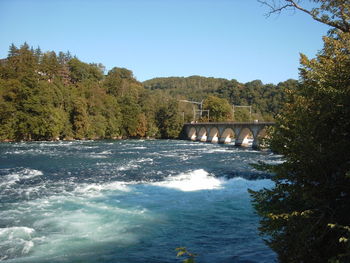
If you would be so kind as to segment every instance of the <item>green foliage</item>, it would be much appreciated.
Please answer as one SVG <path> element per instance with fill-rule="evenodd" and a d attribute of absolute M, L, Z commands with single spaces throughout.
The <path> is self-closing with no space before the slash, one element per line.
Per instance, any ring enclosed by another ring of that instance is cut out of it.
<path fill-rule="evenodd" d="M 141 92 L 142 86 L 134 77 L 132 71 L 129 70 L 124 68 L 119 68 L 115 67 L 109 71 L 104 81 L 104 85 L 106 88 L 108 93 L 118 97 L 120 96 L 131 95 L 135 97 L 138 97 L 140 92 Z"/>
<path fill-rule="evenodd" d="M 103 64 L 86 64 L 68 53 L 59 52 L 58 56 L 53 52 L 42 52 L 39 47 L 35 50 L 25 43 L 19 49 L 14 45 L 10 46 L 8 58 L 0 60 L 0 140 L 45 140 L 68 139 L 91 139 L 141 137 L 157 137 L 176 138 L 183 123 L 179 121 L 180 115 L 177 103 L 164 104 L 165 101 L 170 100 L 169 96 L 145 90 L 140 82 L 136 80 L 130 70 L 123 68 L 112 68 L 105 77 Z"/>
<path fill-rule="evenodd" d="M 232 120 L 230 104 L 254 104 L 254 118 L 270 120 L 279 109 L 284 100 L 283 90 L 286 85 L 282 83 L 277 86 L 271 85 L 264 85 L 259 81 L 243 84 L 233 80 L 209 78 L 194 76 L 187 78 L 163 78 L 155 79 L 141 83 L 137 81 L 129 69 L 114 67 L 104 76 L 104 66 L 100 64 L 87 64 L 74 57 L 69 53 L 42 52 L 39 47 L 35 50 L 25 43 L 20 47 L 10 45 L 8 57 L 0 61 L 0 140 L 45 140 L 68 139 L 89 139 L 141 137 L 176 138 L 180 133 L 183 123 L 193 120 L 194 112 L 193 105 L 184 103 L 177 103 L 182 99 L 193 99 L 199 101 L 208 96 L 205 107 L 210 109 L 211 120 L 220 121 Z M 244 111 L 235 114 L 235 120 L 246 121 L 249 117 Z M 289 81 L 288 85 L 294 86 L 294 81 Z"/>
<path fill-rule="evenodd" d="M 115 97 L 106 95 L 106 97 L 104 101 L 103 100 L 103 105 L 101 111 L 102 116 L 106 119 L 105 132 L 105 138 L 116 138 L 121 135 L 121 134 L 120 130 L 122 121 L 120 109 L 120 106 Z"/>
<path fill-rule="evenodd" d="M 73 126 L 73 130 L 76 138 L 79 139 L 84 139 L 89 137 L 89 129 L 91 125 L 90 119 L 87 110 L 87 103 L 85 99 L 80 97 L 75 100 L 75 102 L 71 115 L 72 122 Z"/>
<path fill-rule="evenodd" d="M 180 134 L 183 124 L 182 118 L 181 117 L 177 110 L 178 106 L 178 104 L 177 100 L 173 99 L 169 100 L 164 104 L 160 107 L 156 115 L 156 119 L 161 138 L 177 138 Z"/>
<path fill-rule="evenodd" d="M 122 123 L 122 128 L 121 126 L 123 136 L 129 136 L 127 135 L 134 137 L 140 136 L 140 134 L 138 134 L 139 118 L 139 117 L 141 113 L 141 108 L 134 97 L 133 97 L 129 95 L 121 98 L 119 102 L 121 107 Z"/>
<path fill-rule="evenodd" d="M 276 183 L 274 188 L 270 190 L 266 189 L 256 192 L 251 192 L 254 199 L 254 204 L 258 212 L 262 217 L 260 224 L 260 232 L 266 236 L 268 245 L 277 252 L 280 262 L 350 262 L 349 232 L 350 218 L 350 106 L 350 33 L 343 33 L 339 32 L 330 37 L 324 37 L 324 46 L 315 59 L 310 60 L 305 56 L 301 55 L 301 83 L 296 90 L 290 91 L 289 101 L 277 119 L 277 123 L 270 143 L 273 150 L 283 155 L 286 162 L 268 168 L 277 174 L 272 178 Z"/>
<path fill-rule="evenodd" d="M 89 139 L 141 137 L 177 138 L 184 122 L 193 121 L 194 111 L 192 104 L 178 103 L 180 99 L 194 99 L 199 101 L 208 96 L 205 106 L 210 110 L 211 119 L 218 121 L 232 120 L 230 104 L 244 104 L 251 103 L 255 105 L 254 116 L 260 119 L 270 119 L 277 112 L 284 100 L 283 90 L 285 85 L 282 83 L 277 86 L 271 85 L 263 85 L 260 80 L 245 84 L 241 84 L 234 80 L 217 79 L 194 76 L 187 78 L 163 78 L 147 81 L 143 84 L 137 81 L 129 69 L 115 67 L 104 76 L 104 66 L 100 64 L 87 64 L 74 57 L 69 53 L 42 52 L 39 47 L 35 50 L 25 43 L 19 48 L 12 44 L 9 49 L 8 58 L 0 60 L 0 140 L 45 140 L 68 139 Z M 243 112 L 237 112 L 235 116 L 236 120 L 247 120 L 247 114 Z M 289 85 L 294 85 L 294 81 L 289 81 Z"/>
<path fill-rule="evenodd" d="M 74 83 L 80 82 L 88 79 L 96 81 L 102 80 L 103 78 L 103 73 L 101 69 L 97 65 L 93 64 L 87 64 L 82 62 L 76 58 L 73 58 L 68 61 L 70 76 L 71 81 Z"/>
<path fill-rule="evenodd" d="M 188 99 L 200 101 L 209 95 L 213 95 L 227 100 L 232 105 L 251 105 L 253 108 L 253 119 L 269 121 L 273 120 L 274 116 L 280 111 L 287 99 L 285 89 L 295 89 L 297 85 L 297 80 L 288 80 L 277 85 L 269 84 L 263 84 L 259 79 L 245 84 L 240 83 L 236 80 L 231 80 L 216 78 L 208 78 L 197 76 L 192 76 L 187 78 L 174 77 L 166 78 L 157 78 L 148 80 L 143 83 L 146 89 L 154 91 L 160 91 L 173 97 L 180 99 Z M 239 111 L 235 117 L 239 121 L 249 121 L 249 115 L 245 110 Z M 185 117 L 187 121 L 192 120 L 193 114 L 190 105 L 188 110 L 183 109 L 186 115 Z"/>
<path fill-rule="evenodd" d="M 231 121 L 232 119 L 232 108 L 231 106 L 226 99 L 222 99 L 218 97 L 211 95 L 205 99 L 204 104 L 204 106 L 203 104 L 204 109 L 209 110 L 210 117 L 210 121 L 219 122 Z"/>

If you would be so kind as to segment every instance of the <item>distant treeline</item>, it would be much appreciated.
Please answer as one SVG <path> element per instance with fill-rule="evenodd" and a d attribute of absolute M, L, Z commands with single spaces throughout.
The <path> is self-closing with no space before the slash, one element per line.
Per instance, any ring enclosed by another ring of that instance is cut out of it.
<path fill-rule="evenodd" d="M 219 78 L 209 78 L 198 76 L 185 77 L 155 78 L 144 82 L 145 89 L 156 90 L 162 90 L 168 95 L 175 97 L 191 98 L 196 101 L 200 101 L 209 95 L 213 95 L 227 100 L 229 104 L 240 106 L 252 106 L 253 112 L 253 118 L 268 121 L 273 120 L 274 116 L 279 112 L 286 101 L 286 90 L 290 90 L 295 89 L 298 83 L 297 81 L 292 79 L 282 82 L 277 85 L 271 84 L 263 84 L 261 80 L 256 80 L 243 84 L 234 79 L 230 80 Z M 244 121 L 248 119 L 247 110 L 240 110 L 238 107 L 235 116 L 235 120 L 240 121 Z"/>
<path fill-rule="evenodd" d="M 110 70 L 107 75 L 103 74 L 105 70 L 103 64 L 85 63 L 68 53 L 42 52 L 40 48 L 34 49 L 25 43 L 19 47 L 11 44 L 7 58 L 0 60 L 0 141 L 25 140 L 89 139 L 120 138 L 139 138 L 143 137 L 166 138 L 176 138 L 181 130 L 183 123 L 193 119 L 193 110 L 192 105 L 179 102 L 180 99 L 205 100 L 204 107 L 210 110 L 210 121 L 231 120 L 242 120 L 248 116 L 243 111 L 232 116 L 231 104 L 242 105 L 253 105 L 254 116 L 262 119 L 271 120 L 285 101 L 285 88 L 295 88 L 297 81 L 291 80 L 275 85 L 270 84 L 265 85 L 259 80 L 243 84 L 233 80 L 218 79 L 195 76 L 187 78 L 163 78 L 153 79 L 142 83 L 137 81 L 130 70 L 116 67 Z"/>

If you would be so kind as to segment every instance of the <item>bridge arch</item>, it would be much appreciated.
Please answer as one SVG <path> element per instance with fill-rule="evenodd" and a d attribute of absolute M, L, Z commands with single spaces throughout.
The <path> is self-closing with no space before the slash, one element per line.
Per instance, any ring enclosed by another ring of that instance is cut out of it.
<path fill-rule="evenodd" d="M 235 131 L 234 133 L 233 129 L 229 128 L 225 128 L 220 136 L 219 141 L 221 143 L 226 143 L 224 144 L 230 143 L 233 141 L 231 140 L 235 138 Z"/>
<path fill-rule="evenodd" d="M 216 143 L 219 141 L 219 132 L 218 128 L 214 127 L 213 127 L 211 128 L 210 128 L 208 133 L 207 142 Z"/>
<path fill-rule="evenodd" d="M 252 146 L 252 147 L 256 149 L 260 147 L 261 139 L 265 137 L 266 137 L 267 134 L 266 127 L 261 128 L 263 129 L 258 130 L 255 136 L 254 135 L 254 140 Z"/>
<path fill-rule="evenodd" d="M 241 129 L 240 132 L 237 137 L 235 143 L 236 146 L 248 145 L 248 138 L 250 138 L 254 139 L 254 134 L 249 127 L 245 127 Z"/>
<path fill-rule="evenodd" d="M 218 122 L 215 123 L 211 122 L 203 122 L 201 123 L 188 123 L 184 124 L 182 136 L 187 139 L 206 142 L 206 141 L 210 142 L 229 143 L 235 138 L 235 145 L 239 146 L 246 143 L 248 138 L 253 139 L 252 148 L 259 148 L 260 144 L 261 138 L 266 136 L 266 129 L 271 126 L 276 124 L 272 122 Z"/>
<path fill-rule="evenodd" d="M 187 135 L 189 140 L 195 141 L 197 137 L 197 129 L 196 131 L 195 127 L 191 127 L 189 130 Z"/>
<path fill-rule="evenodd" d="M 204 142 L 208 141 L 207 140 L 207 131 L 205 127 L 201 127 L 199 130 L 197 138 L 197 140 Z"/>
<path fill-rule="evenodd" d="M 265 126 L 264 128 L 260 129 L 257 135 L 259 137 L 266 137 L 267 135 L 267 131 Z"/>

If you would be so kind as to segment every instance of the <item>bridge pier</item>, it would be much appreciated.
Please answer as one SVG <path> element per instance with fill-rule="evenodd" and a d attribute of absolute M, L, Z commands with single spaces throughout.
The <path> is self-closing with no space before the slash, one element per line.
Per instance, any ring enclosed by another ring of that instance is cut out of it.
<path fill-rule="evenodd" d="M 198 141 L 203 142 L 207 142 L 207 136 L 205 135 L 203 135 L 199 137 L 198 140 Z"/>
<path fill-rule="evenodd" d="M 219 142 L 221 144 L 228 144 L 232 142 L 232 139 L 229 137 L 220 137 Z"/>
<path fill-rule="evenodd" d="M 205 127 L 201 127 L 198 132 L 197 140 L 202 142 L 206 142 L 207 140 L 207 129 Z M 198 130 L 197 128 L 196 130 Z"/>
<path fill-rule="evenodd" d="M 275 125 L 273 122 L 247 122 L 243 123 L 229 122 L 208 122 L 206 123 L 190 123 L 184 124 L 183 131 L 183 139 L 188 139 L 188 140 L 205 142 L 218 143 L 228 144 L 234 141 L 236 146 L 244 146 L 248 138 L 253 138 L 252 148 L 257 149 L 260 145 L 260 138 L 266 135 L 265 131 L 267 127 Z"/>
<path fill-rule="evenodd" d="M 260 141 L 258 137 L 259 136 L 255 137 L 252 144 L 252 148 L 255 149 L 259 149 L 260 147 Z"/>
<path fill-rule="evenodd" d="M 210 136 L 207 138 L 207 142 L 214 143 L 218 143 L 219 141 L 219 140 L 218 136 Z"/>
<path fill-rule="evenodd" d="M 243 143 L 243 139 L 236 139 L 235 142 L 235 146 L 242 146 Z"/>
<path fill-rule="evenodd" d="M 187 134 L 188 138 L 192 141 L 196 141 L 197 137 L 196 133 L 196 129 L 193 127 L 191 127 L 188 132 Z"/>

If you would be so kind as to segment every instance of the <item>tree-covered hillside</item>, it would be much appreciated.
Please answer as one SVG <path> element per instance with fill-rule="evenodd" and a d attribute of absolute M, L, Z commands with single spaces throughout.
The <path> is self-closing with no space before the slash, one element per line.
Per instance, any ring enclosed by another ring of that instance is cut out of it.
<path fill-rule="evenodd" d="M 123 68 L 114 68 L 104 75 L 104 67 L 100 64 L 87 64 L 72 56 L 68 53 L 42 52 L 39 48 L 35 50 L 25 43 L 19 48 L 11 44 L 7 59 L 1 59 L 0 68 L 0 140 L 44 140 L 67 139 L 87 139 L 133 137 L 173 137 L 181 131 L 182 119 L 178 112 L 177 101 L 158 92 L 145 90 L 142 84 L 135 79 L 131 71 Z"/>
<path fill-rule="evenodd" d="M 193 76 L 189 77 L 180 77 L 158 78 L 148 80 L 143 83 L 146 89 L 151 90 L 160 90 L 173 97 L 181 98 L 185 98 L 197 101 L 205 100 L 210 94 L 227 100 L 231 105 L 233 104 L 239 106 L 252 106 L 253 112 L 253 117 L 262 120 L 272 120 L 282 107 L 286 100 L 286 90 L 290 89 L 291 90 L 295 89 L 297 85 L 297 81 L 292 79 L 282 82 L 277 85 L 271 84 L 263 84 L 260 80 L 256 80 L 243 84 L 234 79 L 230 80 L 219 78 L 209 78 L 197 76 Z M 239 110 L 236 115 L 237 120 L 248 120 L 247 111 Z"/>
<path fill-rule="evenodd" d="M 19 47 L 11 44 L 7 58 L 0 60 L 0 141 L 25 140 L 89 139 L 145 137 L 166 138 L 177 138 L 184 122 L 200 120 L 201 116 L 197 115 L 198 106 L 180 101 L 189 100 L 203 101 L 203 109 L 211 111 L 209 121 L 247 121 L 252 119 L 271 120 L 281 107 L 285 100 L 285 88 L 294 89 L 297 82 L 292 79 L 277 85 L 265 84 L 257 80 L 244 84 L 231 80 L 194 76 L 186 78 L 159 78 L 140 83 L 129 69 L 115 67 L 106 74 L 103 64 L 85 63 L 68 53 L 42 52 L 39 48 L 33 49 L 26 43 Z M 238 108 L 232 115 L 232 105 L 252 105 L 252 116 L 244 109 Z M 202 115 L 202 119 L 208 121 L 207 116 Z"/>

